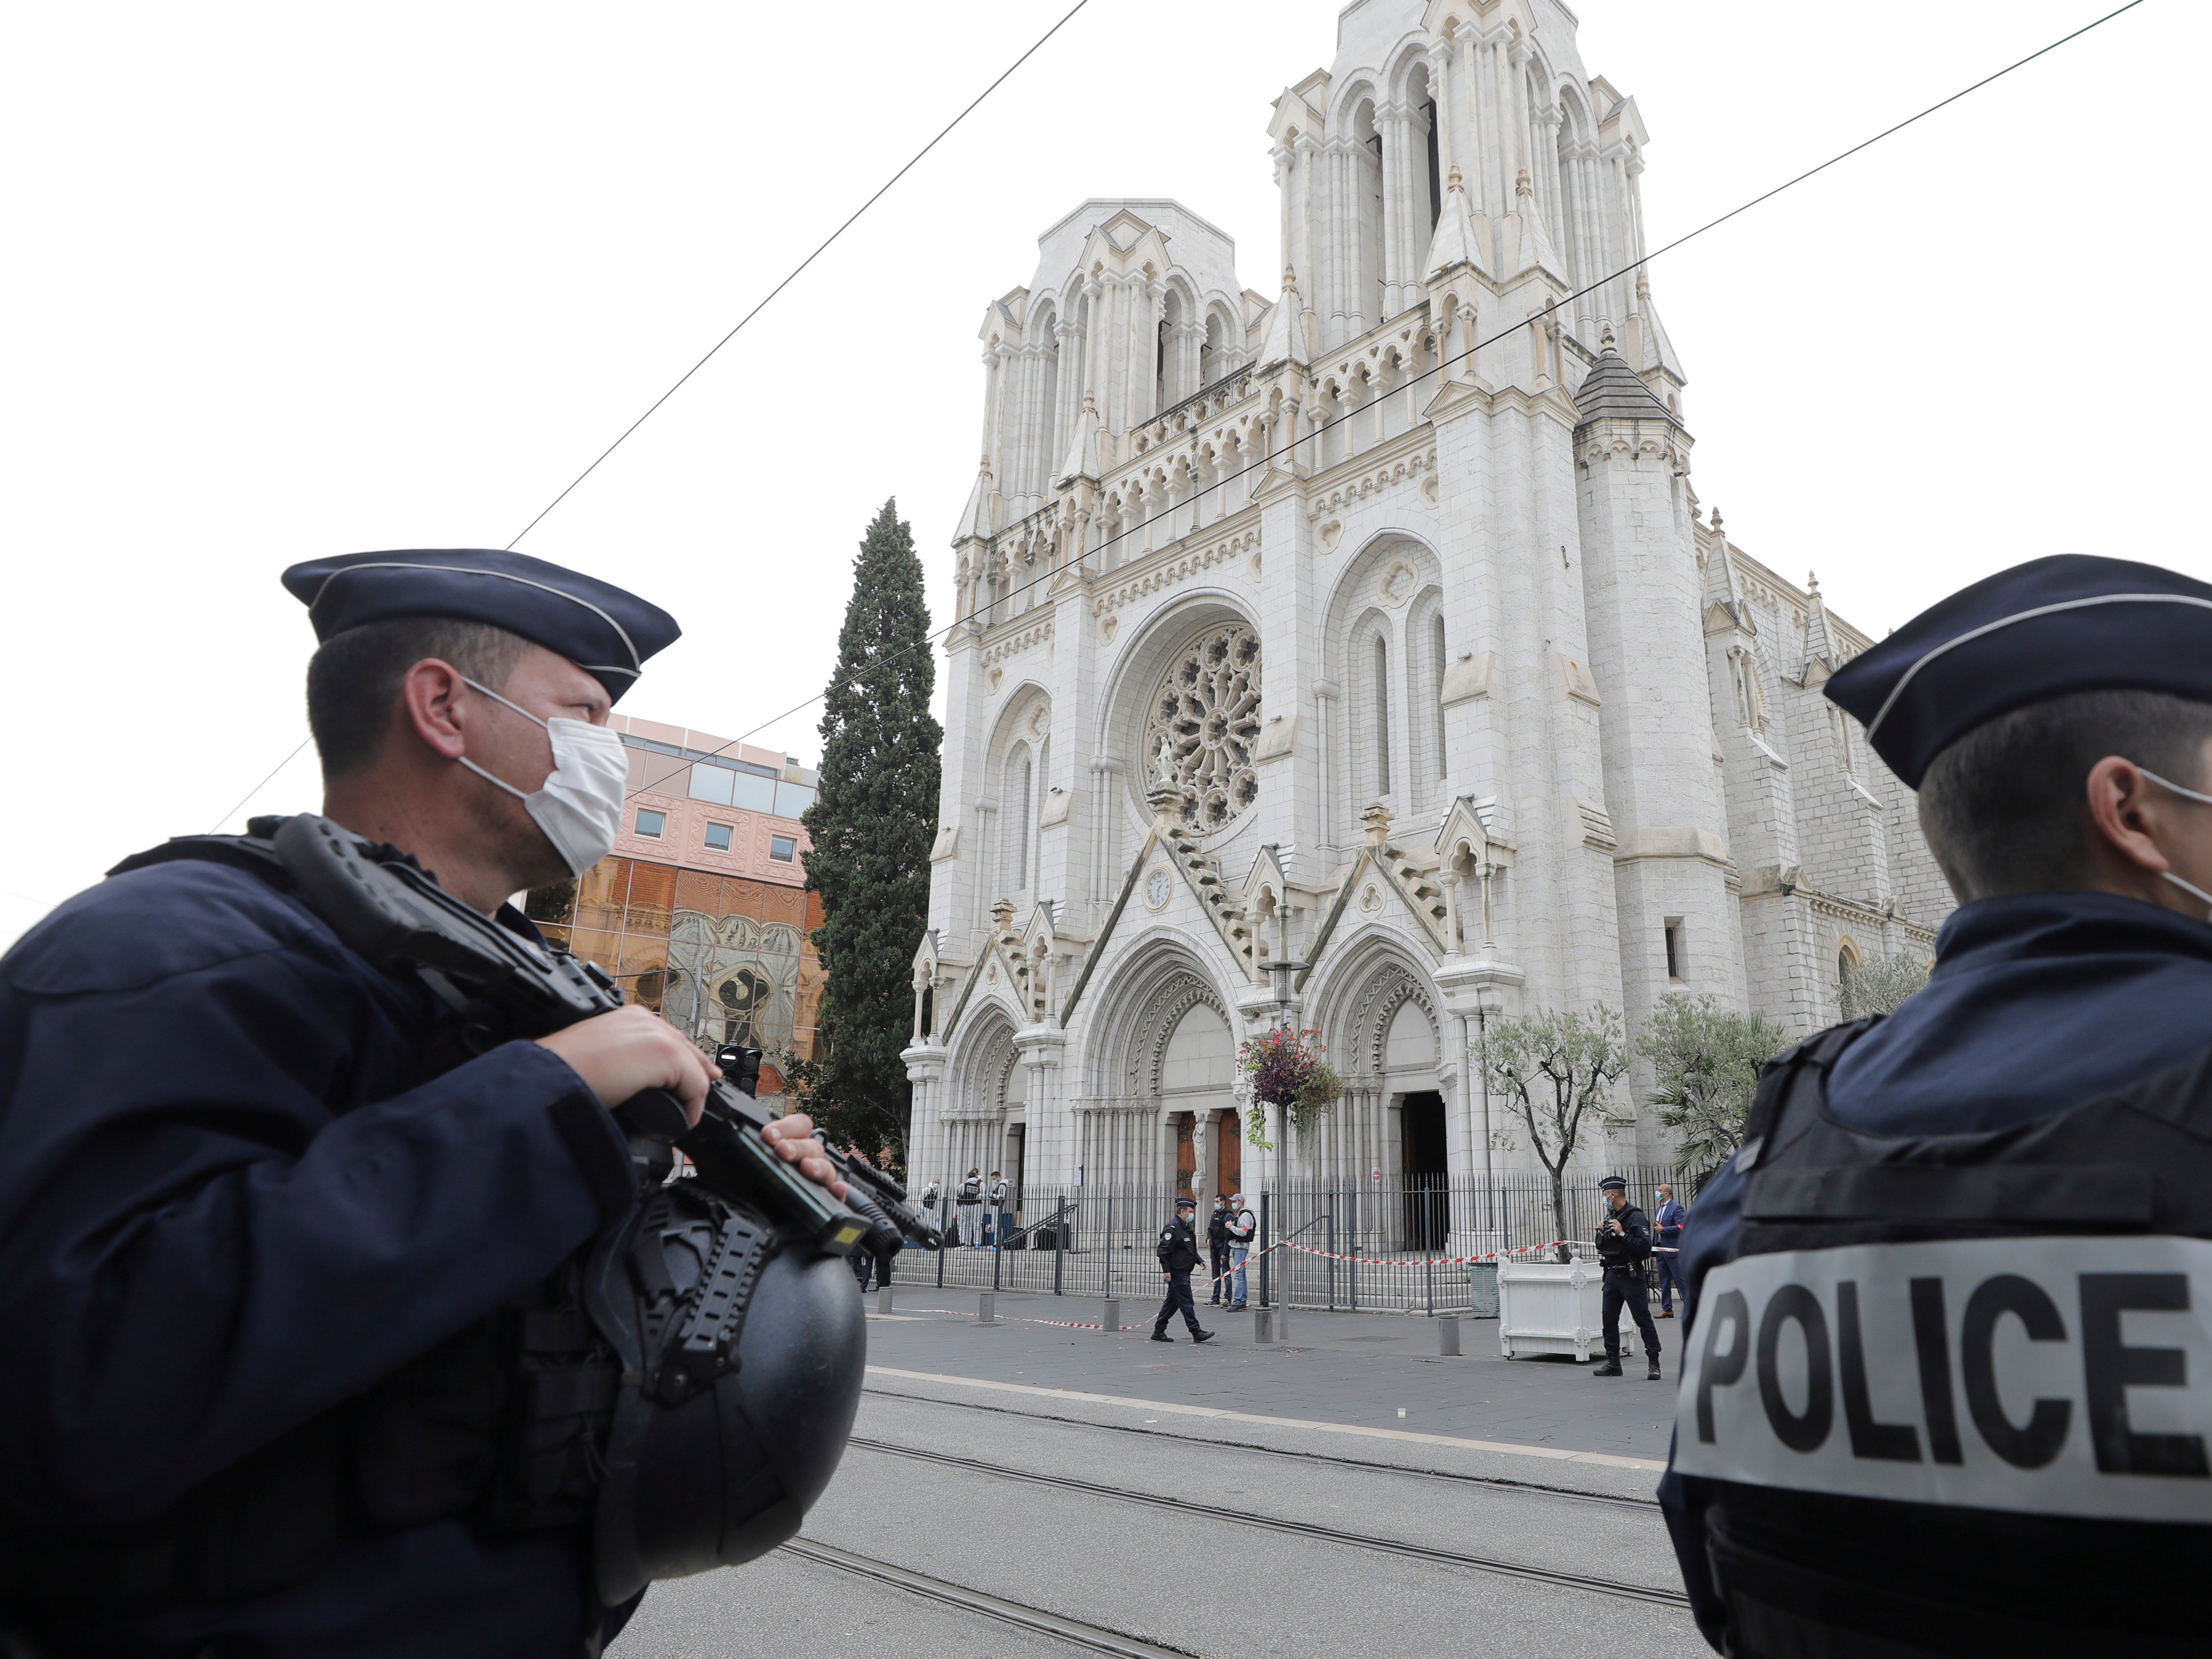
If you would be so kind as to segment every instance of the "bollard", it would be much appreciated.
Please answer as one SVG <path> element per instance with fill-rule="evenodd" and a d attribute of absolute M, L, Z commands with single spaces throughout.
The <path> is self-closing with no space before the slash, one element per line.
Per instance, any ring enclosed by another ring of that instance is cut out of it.
<path fill-rule="evenodd" d="M 1119 1298 L 1109 1297 L 1103 1302 L 1102 1318 L 1102 1328 L 1108 1334 L 1118 1333 L 1121 1327 L 1121 1304 Z"/>
<path fill-rule="evenodd" d="M 1262 1306 L 1254 1310 L 1255 1324 L 1255 1340 L 1256 1344 L 1270 1344 L 1273 1341 L 1273 1310 L 1267 1307 Z"/>
<path fill-rule="evenodd" d="M 1437 1320 L 1438 1352 L 1440 1357 L 1457 1357 L 1461 1356 L 1460 1324 L 1458 1317 L 1453 1315 L 1444 1315 Z"/>
<path fill-rule="evenodd" d="M 979 1293 L 978 1324 L 990 1324 L 995 1322 L 994 1305 L 995 1295 L 991 1291 L 986 1291 Z"/>
<path fill-rule="evenodd" d="M 893 1310 L 893 1292 L 891 1287 L 886 1284 L 878 1290 L 877 1300 L 877 1313 L 888 1316 Z"/>

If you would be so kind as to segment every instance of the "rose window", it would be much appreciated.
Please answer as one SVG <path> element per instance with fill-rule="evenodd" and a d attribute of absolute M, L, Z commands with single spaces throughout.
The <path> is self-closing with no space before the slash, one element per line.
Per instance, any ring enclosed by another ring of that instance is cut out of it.
<path fill-rule="evenodd" d="M 1159 775 L 1163 742 L 1166 748 L 1166 770 L 1184 797 L 1180 817 L 1204 832 L 1231 823 L 1257 798 L 1257 781 L 1253 752 L 1260 730 L 1261 671 L 1259 639 L 1242 623 L 1211 629 L 1192 643 L 1169 669 L 1154 696 L 1142 745 L 1142 765 L 1151 777 Z"/>

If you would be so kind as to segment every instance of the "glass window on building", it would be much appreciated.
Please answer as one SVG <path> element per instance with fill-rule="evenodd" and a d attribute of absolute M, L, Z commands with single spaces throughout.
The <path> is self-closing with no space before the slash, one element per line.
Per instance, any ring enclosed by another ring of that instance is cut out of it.
<path fill-rule="evenodd" d="M 635 833 L 641 836 L 653 838 L 660 838 L 664 831 L 665 815 L 661 811 L 641 808 L 636 813 Z"/>
<path fill-rule="evenodd" d="M 732 826 L 709 823 L 705 828 L 705 845 L 709 850 L 729 851 L 732 845 Z"/>
<path fill-rule="evenodd" d="M 790 783 L 778 783 L 775 789 L 776 801 L 775 810 L 775 815 L 795 819 L 814 804 L 817 791 L 805 787 Z"/>
<path fill-rule="evenodd" d="M 773 860 L 786 862 L 795 862 L 795 838 L 783 836 L 772 836 L 770 839 L 770 856 Z"/>
<path fill-rule="evenodd" d="M 737 775 L 726 768 L 701 763 L 691 766 L 689 793 L 691 799 L 724 805 L 732 805 L 732 785 Z"/>
<path fill-rule="evenodd" d="M 745 774 L 731 773 L 734 788 L 730 803 L 740 810 L 767 814 L 774 811 L 776 785 L 774 780 Z"/>

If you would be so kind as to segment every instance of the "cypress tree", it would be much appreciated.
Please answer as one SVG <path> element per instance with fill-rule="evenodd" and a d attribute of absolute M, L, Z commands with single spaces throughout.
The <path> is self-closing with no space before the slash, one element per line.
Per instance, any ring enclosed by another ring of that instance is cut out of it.
<path fill-rule="evenodd" d="M 871 1154 L 886 1141 L 906 1141 L 911 1091 L 899 1055 L 911 1032 L 911 963 L 927 925 L 930 849 L 935 833 L 943 730 L 930 711 L 935 672 L 921 564 L 894 500 L 887 501 L 860 544 L 836 669 L 825 693 L 818 798 L 801 819 L 812 843 L 805 860 L 807 890 L 821 895 L 823 925 L 811 934 L 827 981 L 817 1016 L 816 1062 L 797 1081 L 811 1085 L 809 1106 L 836 1140 L 854 1140 Z"/>

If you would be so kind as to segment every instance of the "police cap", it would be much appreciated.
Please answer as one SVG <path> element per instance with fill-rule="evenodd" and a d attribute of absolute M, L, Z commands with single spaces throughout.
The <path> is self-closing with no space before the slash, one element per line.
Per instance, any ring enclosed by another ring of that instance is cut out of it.
<path fill-rule="evenodd" d="M 465 549 L 365 552 L 304 562 L 283 573 L 284 587 L 307 605 L 319 641 L 364 624 L 404 616 L 448 617 L 501 628 L 564 656 L 596 678 L 615 702 L 635 683 L 646 659 L 678 638 L 681 629 L 667 612 L 623 589 L 549 562 L 510 551 Z"/>
<path fill-rule="evenodd" d="M 1626 1191 L 1627 1184 L 1624 1177 L 1615 1175 L 1604 1176 L 1599 1182 L 1600 1189 Z"/>
<path fill-rule="evenodd" d="M 2212 703 L 2212 587 L 2155 565 L 2068 554 L 2039 559 L 1997 573 L 1943 599 L 1838 671 L 1826 684 L 1826 696 L 1862 722 L 1871 746 L 1908 787 L 1917 789 L 1934 757 L 1974 728 L 2021 708 L 2078 692 L 2138 689 Z"/>
<path fill-rule="evenodd" d="M 1176 1202 L 1176 1208 L 1179 1212 L 1185 1210 L 1196 1210 L 1196 1200 L 1189 1195 L 1179 1196 Z"/>

